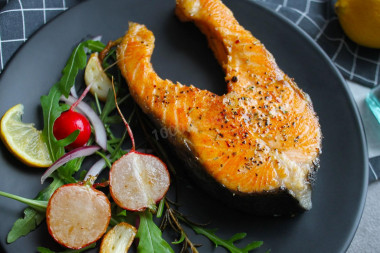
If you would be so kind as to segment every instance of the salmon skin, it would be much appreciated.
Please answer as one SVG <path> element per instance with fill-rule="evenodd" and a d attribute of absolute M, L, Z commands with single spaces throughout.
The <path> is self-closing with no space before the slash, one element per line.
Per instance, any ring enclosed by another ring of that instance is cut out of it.
<path fill-rule="evenodd" d="M 319 156 L 321 152 L 321 129 L 309 96 L 300 89 L 295 82 L 280 70 L 273 57 L 259 40 L 241 26 L 227 7 L 220 0 L 177 0 L 175 12 L 181 21 L 192 21 L 207 37 L 209 46 L 225 72 L 225 80 L 227 84 L 227 94 L 217 95 L 209 91 L 161 79 L 154 70 L 151 61 L 155 39 L 153 33 L 141 24 L 131 23 L 117 50 L 118 65 L 129 87 L 131 95 L 144 112 L 149 115 L 158 126 L 176 133 L 169 139 L 179 154 L 187 163 L 188 170 L 204 190 L 229 204 L 247 212 L 260 215 L 291 215 L 311 208 L 311 187 L 315 173 L 319 167 Z"/>

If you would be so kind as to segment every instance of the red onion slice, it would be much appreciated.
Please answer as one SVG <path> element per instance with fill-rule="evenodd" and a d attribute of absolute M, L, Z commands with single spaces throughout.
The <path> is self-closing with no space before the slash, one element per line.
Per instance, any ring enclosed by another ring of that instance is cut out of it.
<path fill-rule="evenodd" d="M 106 163 L 105 159 L 102 158 L 95 163 L 93 165 L 89 170 L 86 175 L 84 179 L 84 181 L 89 181 L 92 185 L 94 183 L 98 176 L 105 167 Z M 111 157 L 108 154 L 107 158 Z"/>
<path fill-rule="evenodd" d="M 105 128 L 103 123 L 100 118 L 94 110 L 86 103 L 82 101 L 78 104 L 76 108 L 88 118 L 91 123 L 91 124 L 94 129 L 95 135 L 95 140 L 98 145 L 104 150 L 107 150 L 107 137 Z M 77 99 L 72 96 L 67 97 L 61 96 L 60 100 L 70 105 L 74 104 L 77 100 Z"/>
<path fill-rule="evenodd" d="M 74 98 L 78 98 L 77 91 L 76 93 L 75 83 L 70 90 L 70 93 Z"/>
<path fill-rule="evenodd" d="M 60 158 L 50 166 L 42 176 L 41 179 L 41 185 L 45 181 L 47 177 L 48 177 L 57 169 L 64 164 L 74 159 L 79 157 L 88 156 L 93 154 L 98 150 L 101 148 L 97 146 L 85 146 L 73 150 L 67 153 Z"/>

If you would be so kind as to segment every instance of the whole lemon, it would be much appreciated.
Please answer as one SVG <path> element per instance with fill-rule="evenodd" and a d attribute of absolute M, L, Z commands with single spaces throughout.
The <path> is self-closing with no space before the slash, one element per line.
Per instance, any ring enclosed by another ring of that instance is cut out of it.
<path fill-rule="evenodd" d="M 340 23 L 346 35 L 352 40 L 358 44 L 364 46 L 374 48 L 380 48 L 380 0 L 338 0 L 335 5 L 335 9 Z"/>

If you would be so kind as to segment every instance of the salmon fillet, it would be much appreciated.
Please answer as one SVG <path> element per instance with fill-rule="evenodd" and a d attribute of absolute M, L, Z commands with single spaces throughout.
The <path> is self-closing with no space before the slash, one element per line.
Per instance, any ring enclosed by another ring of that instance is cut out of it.
<path fill-rule="evenodd" d="M 132 22 L 117 51 L 118 64 L 122 74 L 127 82 L 132 96 L 145 113 L 149 115 L 158 126 L 176 132 L 169 141 L 175 146 L 178 153 L 188 164 L 189 170 L 204 189 L 220 199 L 251 213 L 270 215 L 287 215 L 311 208 L 311 180 L 318 167 L 318 158 L 321 152 L 321 132 L 319 122 L 309 97 L 298 87 L 296 83 L 279 69 L 273 57 L 259 40 L 241 26 L 227 7 L 220 0 L 177 0 L 175 13 L 181 21 L 193 21 L 206 36 L 210 47 L 225 72 L 225 80 L 227 84 L 227 94 L 217 95 L 209 91 L 161 79 L 155 72 L 151 63 L 151 57 L 154 47 L 154 34 L 143 25 Z"/>

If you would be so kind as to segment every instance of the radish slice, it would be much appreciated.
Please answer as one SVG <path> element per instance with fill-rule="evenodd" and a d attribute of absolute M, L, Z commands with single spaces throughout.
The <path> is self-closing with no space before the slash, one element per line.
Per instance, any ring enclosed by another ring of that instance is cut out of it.
<path fill-rule="evenodd" d="M 92 165 L 92 166 L 88 171 L 84 179 L 85 182 L 89 180 L 90 184 L 94 184 L 98 176 L 103 170 L 105 168 L 106 162 L 106 161 L 102 158 Z M 137 149 L 138 152 L 143 153 L 153 153 L 153 150 L 151 149 Z M 108 158 L 111 156 L 109 155 L 105 156 Z M 130 152 L 130 150 L 127 150 L 127 152 Z"/>
<path fill-rule="evenodd" d="M 100 118 L 94 110 L 86 103 L 82 101 L 76 107 L 80 113 L 83 113 L 89 120 L 90 121 L 95 133 L 95 140 L 98 145 L 104 150 L 107 150 L 107 137 L 105 128 L 103 123 Z M 63 96 L 60 99 L 60 100 L 70 105 L 74 104 L 77 100 L 77 99 L 71 96 L 67 98 Z"/>
<path fill-rule="evenodd" d="M 149 207 L 153 207 L 157 202 L 163 198 L 170 186 L 170 177 L 166 165 L 158 158 L 152 155 L 139 153 L 135 151 L 132 151 L 122 157 L 113 164 L 111 169 L 109 178 L 110 182 L 110 192 L 115 202 L 122 208 L 134 211 L 141 211 Z"/>
<path fill-rule="evenodd" d="M 111 217 L 111 206 L 109 201 L 104 193 L 93 188 L 93 187 L 81 184 L 67 184 L 57 189 L 49 200 L 46 215 L 46 219 L 49 232 L 56 241 L 67 248 L 78 249 L 85 247 L 101 238 L 106 231 Z"/>
<path fill-rule="evenodd" d="M 101 244 L 99 253 L 123 253 L 127 252 L 131 245 L 134 239 L 137 232 L 136 228 L 128 223 L 122 222 L 115 226 L 109 231 L 107 233 L 104 237 Z"/>
<path fill-rule="evenodd" d="M 76 158 L 84 156 L 88 156 L 93 154 L 101 148 L 97 146 L 84 146 L 86 147 L 81 147 L 73 150 L 67 153 L 60 158 L 48 168 L 42 176 L 41 179 L 41 185 L 45 181 L 47 177 L 48 177 L 57 169 L 64 164 Z"/>
<path fill-rule="evenodd" d="M 88 181 L 92 184 L 94 183 L 98 176 L 105 167 L 106 163 L 106 162 L 103 158 L 99 160 L 98 160 L 89 170 L 86 175 L 84 179 L 85 182 Z M 107 158 L 111 157 L 108 154 Z"/>

